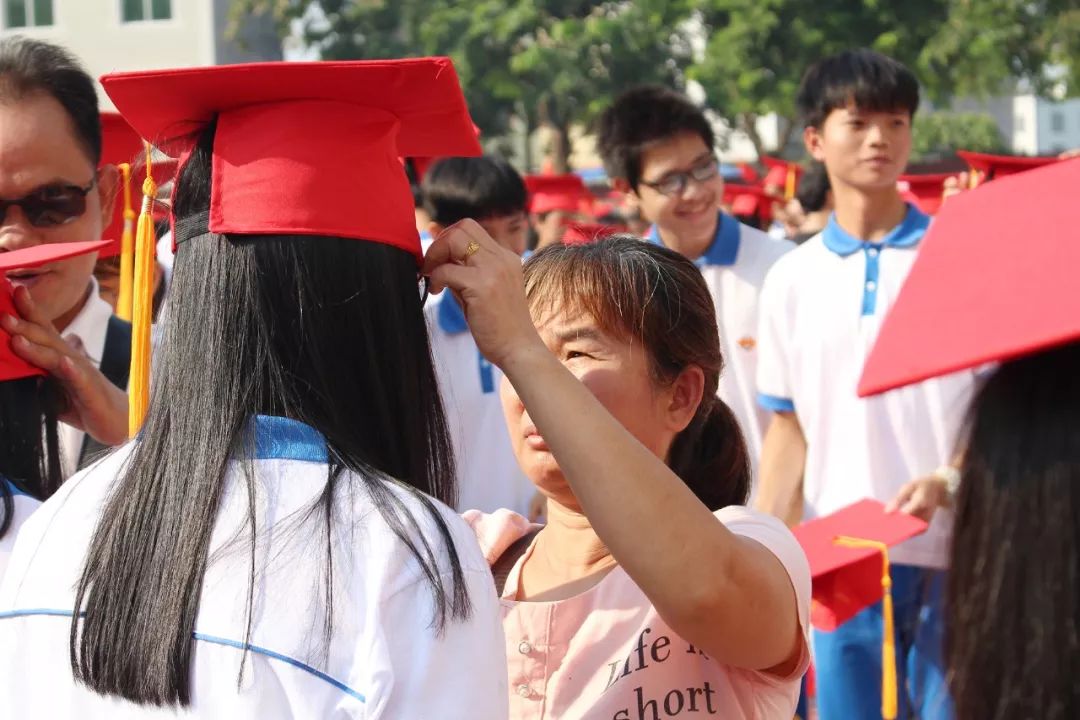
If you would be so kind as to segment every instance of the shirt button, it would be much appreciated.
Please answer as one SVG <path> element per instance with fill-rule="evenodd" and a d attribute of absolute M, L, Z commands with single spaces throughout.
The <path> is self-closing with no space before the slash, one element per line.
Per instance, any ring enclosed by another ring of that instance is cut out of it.
<path fill-rule="evenodd" d="M 518 695 L 523 698 L 529 698 L 531 695 L 531 690 L 529 686 L 525 684 L 520 684 L 516 690 Z"/>
<path fill-rule="evenodd" d="M 869 257 L 877 257 L 879 253 L 878 249 L 876 248 L 871 248 L 867 250 Z"/>
<path fill-rule="evenodd" d="M 526 641 L 523 641 L 519 644 L 518 649 L 519 653 L 523 655 L 528 655 L 534 650 L 530 643 Z"/>
<path fill-rule="evenodd" d="M 876 290 L 876 283 L 873 281 L 868 281 L 866 284 L 866 288 L 867 290 L 872 292 L 872 291 Z"/>

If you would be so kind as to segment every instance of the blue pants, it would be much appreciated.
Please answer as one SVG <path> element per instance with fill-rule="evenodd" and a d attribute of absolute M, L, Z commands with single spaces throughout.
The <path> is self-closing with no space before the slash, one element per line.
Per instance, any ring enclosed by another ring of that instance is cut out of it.
<path fill-rule="evenodd" d="M 943 658 L 943 621 L 945 572 L 894 564 L 891 569 L 896 638 L 899 720 L 949 720 L 953 718 L 952 704 L 947 691 Z M 882 649 L 883 633 L 882 607 L 879 603 L 862 611 L 832 632 L 813 631 L 812 639 L 817 682 L 817 707 L 820 720 L 881 720 Z"/>

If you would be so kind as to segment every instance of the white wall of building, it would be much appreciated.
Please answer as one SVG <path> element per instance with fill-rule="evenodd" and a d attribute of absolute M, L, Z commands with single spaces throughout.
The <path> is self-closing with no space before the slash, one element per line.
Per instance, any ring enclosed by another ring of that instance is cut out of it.
<path fill-rule="evenodd" d="M 124 22 L 121 15 L 122 0 L 52 0 L 54 24 L 46 27 L 0 28 L 0 36 L 19 34 L 48 41 L 65 46 L 79 58 L 94 78 L 110 72 L 211 65 L 223 61 L 265 59 L 280 59 L 280 43 L 267 42 L 268 23 L 243 30 L 255 30 L 252 39 L 259 49 L 257 53 L 245 53 L 237 48 L 231 48 L 223 36 L 227 0 L 171 0 L 171 19 Z M 5 22 L 4 4 L 11 0 L 0 0 L 0 24 Z M 103 107 L 113 107 L 106 97 L 101 93 Z M 217 56 L 226 53 L 230 56 L 223 59 Z"/>

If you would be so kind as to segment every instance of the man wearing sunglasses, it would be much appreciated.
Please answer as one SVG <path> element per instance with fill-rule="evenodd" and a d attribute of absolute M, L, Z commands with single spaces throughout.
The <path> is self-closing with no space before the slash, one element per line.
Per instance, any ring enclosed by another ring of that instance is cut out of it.
<path fill-rule="evenodd" d="M 681 253 L 699 265 L 713 295 L 727 370 L 722 374 L 718 394 L 736 414 L 755 463 L 761 452 L 761 440 L 769 418 L 756 403 L 756 342 L 758 295 L 770 265 L 795 246 L 744 225 L 720 210 L 724 183 L 719 174 L 713 129 L 702 111 L 681 94 L 663 87 L 643 86 L 626 91 L 601 115 L 598 137 L 599 152 L 615 189 L 624 192 L 651 225 L 647 239 Z"/>
<path fill-rule="evenodd" d="M 93 81 L 66 51 L 43 42 L 14 37 L 0 41 L 0 253 L 46 244 L 98 240 L 110 216 L 118 187 L 118 170 L 109 164 L 98 168 L 101 150 L 101 127 Z M 127 395 L 108 380 L 99 368 L 106 353 L 106 335 L 124 335 L 123 324 L 113 318 L 111 308 L 99 296 L 92 275 L 97 255 L 89 254 L 47 264 L 41 268 L 14 269 L 6 274 L 16 289 L 15 302 L 20 317 L 0 316 L 0 328 L 16 354 L 56 376 L 67 395 L 67 413 L 62 417 L 69 426 L 60 428 L 60 443 L 65 474 L 71 474 L 84 458 L 85 432 L 104 445 L 118 444 L 126 438 Z M 130 330 L 125 350 L 121 338 L 112 344 L 130 353 Z"/>

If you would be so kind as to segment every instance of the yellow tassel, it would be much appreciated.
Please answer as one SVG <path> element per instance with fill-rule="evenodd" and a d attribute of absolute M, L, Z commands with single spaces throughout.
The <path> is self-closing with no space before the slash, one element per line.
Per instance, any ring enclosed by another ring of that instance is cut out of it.
<path fill-rule="evenodd" d="M 894 611 L 891 590 L 892 586 L 888 550 L 888 546 L 882 542 L 844 536 L 835 538 L 834 543 L 845 547 L 872 548 L 879 551 L 882 556 L 883 613 L 882 674 L 882 720 L 896 720 L 898 713 L 898 681 L 896 661 Z"/>
<path fill-rule="evenodd" d="M 117 306 L 117 315 L 122 319 L 128 322 L 132 321 L 132 298 L 134 274 L 134 231 L 136 216 L 132 204 L 131 181 L 131 164 L 123 163 L 119 167 L 122 179 L 123 195 L 123 225 L 121 241 L 120 270 L 120 283 Z"/>
<path fill-rule="evenodd" d="M 153 221 L 153 205 L 158 191 L 152 175 L 151 147 L 146 144 L 146 176 L 142 186 L 143 198 L 141 210 L 137 223 L 135 243 L 135 265 L 133 295 L 133 319 L 129 398 L 129 435 L 134 438 L 143 423 L 149 401 L 152 307 L 156 240 Z"/>
<path fill-rule="evenodd" d="M 797 181 L 797 167 L 793 164 L 788 163 L 785 186 L 785 199 L 790 200 L 795 197 Z"/>

